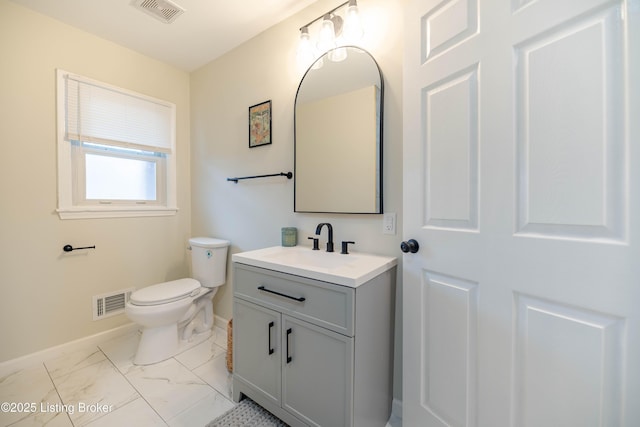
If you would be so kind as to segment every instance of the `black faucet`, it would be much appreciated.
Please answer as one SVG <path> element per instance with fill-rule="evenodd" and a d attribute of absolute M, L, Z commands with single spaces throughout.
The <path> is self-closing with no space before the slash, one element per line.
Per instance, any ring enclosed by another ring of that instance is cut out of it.
<path fill-rule="evenodd" d="M 322 227 L 326 225 L 328 229 L 328 236 L 327 247 L 326 251 L 329 252 L 334 252 L 333 243 L 333 229 L 331 224 L 329 223 L 321 223 L 317 226 L 315 234 L 319 236 L 321 232 Z"/>

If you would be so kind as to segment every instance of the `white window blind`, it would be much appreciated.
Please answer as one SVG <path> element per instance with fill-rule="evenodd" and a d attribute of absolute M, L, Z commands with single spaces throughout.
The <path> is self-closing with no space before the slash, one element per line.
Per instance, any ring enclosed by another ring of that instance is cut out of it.
<path fill-rule="evenodd" d="M 130 148 L 171 154 L 175 121 L 174 105 L 142 95 L 112 87 L 77 76 L 66 74 L 65 79 L 66 119 L 65 128 L 65 140 L 70 141 L 91 142 L 126 148 Z"/>
<path fill-rule="evenodd" d="M 58 69 L 56 73 L 57 91 L 58 211 L 61 219 L 136 217 L 175 215 L 178 209 L 176 202 L 176 104 L 80 76 Z"/>

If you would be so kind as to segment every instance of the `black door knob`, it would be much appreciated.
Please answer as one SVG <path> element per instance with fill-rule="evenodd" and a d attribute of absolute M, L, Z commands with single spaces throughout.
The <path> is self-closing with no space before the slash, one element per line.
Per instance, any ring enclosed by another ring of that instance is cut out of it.
<path fill-rule="evenodd" d="M 409 239 L 408 241 L 403 241 L 400 246 L 402 252 L 406 253 L 411 252 L 409 253 L 414 253 L 418 252 L 419 248 L 419 245 L 417 241 L 413 239 Z"/>

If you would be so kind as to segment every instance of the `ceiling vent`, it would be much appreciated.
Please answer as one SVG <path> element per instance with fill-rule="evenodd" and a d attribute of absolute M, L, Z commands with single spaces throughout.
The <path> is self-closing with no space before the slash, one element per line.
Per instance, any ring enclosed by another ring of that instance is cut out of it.
<path fill-rule="evenodd" d="M 167 24 L 172 23 L 179 16 L 185 12 L 185 9 L 168 0 L 133 0 L 131 5 L 149 15 Z"/>

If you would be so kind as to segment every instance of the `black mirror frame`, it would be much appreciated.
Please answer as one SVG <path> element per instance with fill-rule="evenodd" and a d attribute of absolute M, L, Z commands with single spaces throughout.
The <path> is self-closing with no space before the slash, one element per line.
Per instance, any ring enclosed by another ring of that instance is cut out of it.
<path fill-rule="evenodd" d="M 384 161 L 383 150 L 384 146 L 383 142 L 384 120 L 384 77 L 379 65 L 371 53 L 361 47 L 349 45 L 347 46 L 341 46 L 326 52 L 312 63 L 306 71 L 301 79 L 297 89 L 294 104 L 294 201 L 294 212 L 299 213 L 330 213 L 349 214 L 378 215 L 384 213 L 383 193 L 383 167 Z M 300 90 L 305 78 L 310 71 L 312 71 L 314 66 L 318 61 L 327 59 L 331 52 L 341 48 L 353 48 L 358 49 L 370 57 L 377 69 L 379 75 L 380 87 L 380 103 L 378 128 L 379 138 L 378 146 L 379 170 L 378 182 L 377 182 L 380 196 L 376 212 L 355 212 L 298 210 L 296 202 L 297 175 L 296 154 L 297 136 L 296 128 L 297 122 L 296 117 L 297 103 Z"/>

